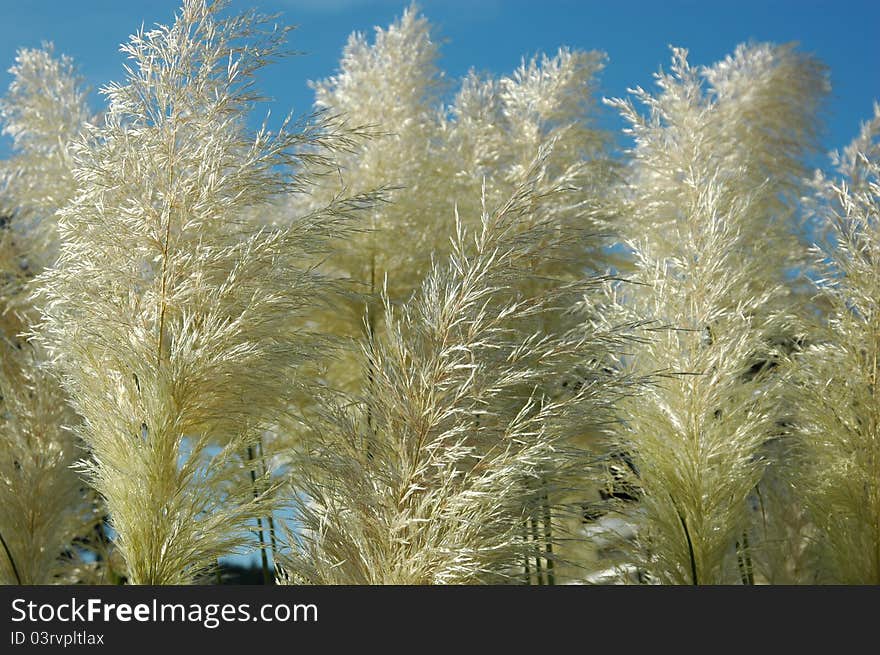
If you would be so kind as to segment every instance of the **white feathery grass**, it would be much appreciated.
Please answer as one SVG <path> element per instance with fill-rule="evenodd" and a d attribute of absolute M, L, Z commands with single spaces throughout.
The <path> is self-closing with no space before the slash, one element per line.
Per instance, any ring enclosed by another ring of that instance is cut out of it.
<path fill-rule="evenodd" d="M 599 337 L 535 332 L 523 338 L 520 324 L 599 282 L 591 279 L 576 288 L 564 286 L 531 299 L 517 294 L 518 284 L 532 275 L 532 261 L 552 255 L 552 223 L 535 216 L 536 186 L 544 160 L 540 158 L 516 193 L 495 212 L 483 207 L 479 230 L 471 234 L 458 219 L 448 262 L 438 262 L 409 302 L 397 308 L 385 294 L 385 330 L 364 345 L 363 352 L 374 374 L 373 384 L 354 401 L 329 403 L 325 419 L 299 462 L 297 479 L 304 482 L 296 499 L 298 534 L 291 535 L 290 551 L 281 561 L 281 580 L 323 584 L 451 584 L 521 580 L 522 559 L 533 547 L 523 541 L 522 526 L 528 517 L 536 480 L 557 470 L 565 459 L 561 442 L 606 392 L 601 378 L 584 384 L 576 393 L 554 400 L 540 392 L 547 379 L 571 368 L 595 348 Z"/>
<path fill-rule="evenodd" d="M 45 44 L 42 49 L 22 49 L 18 51 L 15 65 L 10 69 L 13 79 L 6 96 L 0 102 L 0 120 L 3 124 L 2 133 L 12 138 L 14 156 L 0 164 L 0 214 L 15 215 L 15 227 L 20 239 L 28 244 L 29 265 L 36 271 L 49 264 L 57 253 L 54 213 L 74 195 L 76 185 L 72 173 L 72 162 L 69 146 L 94 119 L 86 102 L 87 91 L 69 56 L 55 57 L 53 44 Z"/>
<path fill-rule="evenodd" d="M 268 482 L 251 483 L 248 473 L 255 465 L 247 454 L 263 432 L 286 418 L 290 400 L 320 340 L 297 327 L 296 319 L 320 303 L 328 288 L 313 266 L 328 239 L 342 235 L 360 200 L 343 200 L 281 226 L 261 226 L 251 216 L 268 210 L 280 195 L 306 187 L 317 147 L 350 143 L 347 135 L 319 122 L 297 129 L 286 122 L 279 131 L 246 129 L 245 113 L 259 97 L 252 86 L 255 73 L 282 54 L 288 29 L 276 27 L 273 17 L 252 13 L 223 18 L 224 2 L 185 0 L 174 24 L 136 33 L 121 49 L 129 58 L 126 82 L 102 89 L 110 104 L 102 127 L 92 127 L 72 150 L 77 193 L 57 216 L 62 244 L 57 264 L 39 277 L 41 321 L 36 336 L 45 345 L 83 422 L 78 432 L 92 452 L 84 470 L 106 501 L 132 584 L 176 584 L 190 582 L 219 557 L 250 541 L 248 526 L 270 511 L 271 495 Z"/>
<path fill-rule="evenodd" d="M 332 154 L 331 161 L 338 172 L 323 176 L 314 189 L 294 200 L 294 207 L 309 209 L 346 190 L 360 193 L 386 187 L 388 201 L 372 209 L 368 230 L 341 244 L 327 264 L 352 279 L 368 297 L 357 298 L 347 314 L 328 317 L 326 329 L 348 335 L 359 334 L 366 315 L 369 330 L 380 317 L 378 295 L 383 285 L 394 302 L 408 298 L 433 265 L 432 261 L 449 253 L 448 235 L 453 231 L 454 207 L 470 229 L 479 227 L 481 187 L 485 179 L 488 207 L 500 206 L 511 195 L 540 148 L 553 141 L 555 145 L 546 162 L 548 185 L 568 184 L 573 191 L 542 212 L 554 212 L 560 232 L 573 228 L 595 232 L 599 211 L 590 203 L 607 178 L 608 158 L 603 154 L 608 135 L 590 125 L 596 102 L 592 101 L 593 79 L 603 66 L 603 55 L 562 49 L 556 57 L 535 58 L 501 80 L 482 80 L 471 74 L 451 106 L 442 106 L 440 93 L 448 84 L 437 64 L 439 54 L 433 28 L 413 4 L 387 29 L 377 28 L 373 44 L 358 32 L 349 37 L 337 74 L 314 84 L 317 109 L 345 116 L 350 123 L 373 126 L 376 134 L 348 152 Z M 597 240 L 570 240 L 579 256 L 565 259 L 570 277 L 578 278 L 585 259 L 593 270 L 603 270 L 603 265 L 589 259 L 598 253 Z"/>
<path fill-rule="evenodd" d="M 90 118 L 81 84 L 69 57 L 55 58 L 51 44 L 41 49 L 20 49 L 10 72 L 14 78 L 0 105 L 3 133 L 12 137 L 14 156 L 0 164 L 0 290 L 0 522 L 0 576 L 6 583 L 33 584 L 92 581 L 100 578 L 103 563 L 82 561 L 80 557 L 103 514 L 96 497 L 73 466 L 82 453 L 82 444 L 70 431 L 78 421 L 56 380 L 45 368 L 41 349 L 26 342 L 23 335 L 35 319 L 31 293 L 31 279 L 58 254 L 54 212 L 72 196 L 74 185 L 68 148 Z"/>
<path fill-rule="evenodd" d="M 795 194 L 804 156 L 816 135 L 816 110 L 827 85 L 821 65 L 787 46 L 740 46 L 734 55 L 707 69 L 691 68 L 684 49 L 674 49 L 671 73 L 656 74 L 661 92 L 655 96 L 639 88 L 633 92 L 650 112 L 643 118 L 628 100 L 610 100 L 631 124 L 629 132 L 635 139 L 630 182 L 626 194 L 629 242 L 636 259 L 636 285 L 628 299 L 637 315 L 661 328 L 632 358 L 632 370 L 662 375 L 659 383 L 626 408 L 621 448 L 631 450 L 643 497 L 632 517 L 639 524 L 637 563 L 659 581 L 679 584 L 722 583 L 737 579 L 729 564 L 732 552 L 748 527 L 747 500 L 769 464 L 764 447 L 777 430 L 775 423 L 782 410 L 769 376 L 749 372 L 755 362 L 783 358 L 767 337 L 794 323 L 783 287 L 785 270 L 796 263 L 797 244 L 791 233 L 789 200 Z"/>
<path fill-rule="evenodd" d="M 880 411 L 877 400 L 878 356 L 880 352 L 880 259 L 880 156 L 880 105 L 875 105 L 874 115 L 843 154 L 835 158 L 840 178 L 832 181 L 817 178 L 820 217 L 830 237 L 816 249 L 820 296 L 828 308 L 824 329 L 802 355 L 792 395 L 798 405 L 798 457 L 795 463 L 794 485 L 798 498 L 806 505 L 815 531 L 813 538 L 813 565 L 818 581 L 842 584 L 880 584 Z"/>
<path fill-rule="evenodd" d="M 71 567 L 84 564 L 76 550 L 88 544 L 74 544 L 77 539 L 85 540 L 101 517 L 97 498 L 72 468 L 83 452 L 69 428 L 77 423 L 55 379 L 38 365 L 38 354 L 31 345 L 17 346 L 5 339 L 0 344 L 0 394 L 3 410 L 0 420 L 2 443 L 0 451 L 0 580 L 5 584 L 43 585 L 61 582 L 70 583 Z"/>
<path fill-rule="evenodd" d="M 562 49 L 554 56 L 540 55 L 522 63 L 513 74 L 496 79 L 469 73 L 451 104 L 444 107 L 440 94 L 451 85 L 438 66 L 439 51 L 434 29 L 413 4 L 387 29 L 377 28 L 373 42 L 357 32 L 349 38 L 337 74 L 315 84 L 317 109 L 344 115 L 352 123 L 374 125 L 375 137 L 331 159 L 339 172 L 323 176 L 316 188 L 292 201 L 295 208 L 309 208 L 347 189 L 362 191 L 385 186 L 387 201 L 371 210 L 370 229 L 340 244 L 326 265 L 352 279 L 355 292 L 348 302 L 317 318 L 321 330 L 341 336 L 370 338 L 383 329 L 382 289 L 393 303 L 404 301 L 417 289 L 433 264 L 449 255 L 455 209 L 467 230 L 480 230 L 479 218 L 484 208 L 500 207 L 515 192 L 540 149 L 552 142 L 535 183 L 533 215 L 556 227 L 544 231 L 555 256 L 532 258 L 533 276 L 519 278 L 516 291 L 527 297 L 537 296 L 562 280 L 579 280 L 586 271 L 603 272 L 613 258 L 595 233 L 608 231 L 608 190 L 614 167 L 605 151 L 610 135 L 595 127 L 595 78 L 604 65 L 604 54 Z M 369 358 L 364 362 L 353 354 L 328 363 L 327 379 L 352 394 L 370 394 L 374 376 Z M 535 330 L 562 335 L 576 323 L 573 316 L 546 311 L 518 324 L 526 337 Z M 535 507 L 536 534 L 535 547 L 544 552 L 553 521 L 549 496 Z M 551 395 L 563 391 L 564 380 L 547 378 L 543 392 Z M 566 194 L 551 193 L 556 187 L 567 187 Z M 551 492 L 541 483 L 544 496 Z"/>

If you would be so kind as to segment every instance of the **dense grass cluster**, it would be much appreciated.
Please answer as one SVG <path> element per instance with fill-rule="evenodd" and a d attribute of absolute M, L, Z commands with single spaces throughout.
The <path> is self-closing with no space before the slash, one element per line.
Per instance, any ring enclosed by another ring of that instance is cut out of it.
<path fill-rule="evenodd" d="M 498 79 L 470 73 L 452 93 L 437 64 L 438 47 L 430 25 L 414 6 L 372 40 L 353 34 L 335 75 L 315 84 L 315 114 L 273 129 L 249 129 L 259 71 L 284 55 L 288 31 L 271 16 L 232 13 L 223 1 L 185 0 L 174 22 L 129 37 L 124 81 L 101 89 L 108 106 L 93 114 L 72 61 L 45 50 L 20 50 L 0 115 L 15 155 L 0 165 L 0 581 L 19 584 L 86 583 L 181 584 L 211 581 L 223 556 L 259 550 L 266 579 L 287 584 L 880 583 L 880 406 L 877 395 L 880 348 L 880 106 L 852 144 L 833 157 L 834 175 L 810 172 L 829 76 L 820 62 L 788 45 L 748 44 L 710 67 L 693 66 L 685 49 L 673 48 L 671 68 L 656 75 L 658 89 L 604 102 L 626 119 L 630 149 L 597 126 L 596 80 L 607 60 L 603 53 L 569 50 L 525 60 L 512 74 Z"/>

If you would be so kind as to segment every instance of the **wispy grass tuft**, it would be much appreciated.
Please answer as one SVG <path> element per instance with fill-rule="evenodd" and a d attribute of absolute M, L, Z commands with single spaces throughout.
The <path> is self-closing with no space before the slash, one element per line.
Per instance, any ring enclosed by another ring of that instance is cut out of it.
<path fill-rule="evenodd" d="M 533 274 L 532 261 L 553 256 L 552 224 L 537 213 L 536 183 L 545 160 L 541 157 L 529 171 L 527 179 L 507 202 L 493 211 L 484 205 L 478 230 L 471 234 L 458 219 L 449 261 L 438 262 L 409 302 L 397 308 L 385 294 L 385 330 L 364 345 L 363 354 L 374 373 L 373 385 L 352 401 L 328 402 L 325 419 L 299 463 L 297 479 L 303 482 L 295 502 L 300 533 L 291 536 L 290 551 L 282 561 L 282 579 L 324 584 L 438 584 L 522 581 L 522 558 L 533 553 L 521 534 L 542 475 L 553 475 L 561 461 L 558 449 L 578 413 L 599 391 L 600 383 L 586 384 L 576 393 L 554 400 L 540 391 L 547 378 L 580 362 L 595 343 L 587 335 L 535 333 L 524 336 L 520 328 L 535 316 L 602 282 L 592 279 L 580 285 L 561 287 L 532 298 L 517 294 L 518 285 Z"/>
<path fill-rule="evenodd" d="M 33 277 L 57 256 L 57 237 L 54 212 L 72 196 L 74 185 L 69 146 L 91 118 L 85 103 L 85 92 L 69 57 L 55 58 L 51 44 L 42 49 L 21 49 L 10 72 L 14 78 L 0 104 L 3 133 L 12 137 L 14 156 L 0 164 L 0 373 L 0 578 L 7 583 L 46 584 L 61 582 L 91 582 L 100 579 L 103 563 L 85 561 L 83 555 L 91 548 L 89 537 L 103 513 L 96 495 L 72 467 L 83 454 L 83 444 L 70 432 L 78 421 L 56 379 L 46 370 L 44 350 L 26 341 L 23 335 L 36 319 L 31 293 Z"/>
<path fill-rule="evenodd" d="M 785 359 L 770 337 L 791 329 L 796 320 L 784 286 L 786 269 L 796 264 L 799 250 L 788 220 L 805 156 L 817 136 L 816 113 L 827 85 L 822 66 L 788 46 L 740 46 L 735 54 L 709 68 L 697 69 L 688 64 L 686 50 L 674 48 L 671 72 L 657 73 L 658 96 L 637 88 L 633 93 L 649 110 L 643 117 L 628 100 L 610 100 L 630 123 L 635 145 L 625 200 L 629 244 L 636 260 L 636 276 L 628 301 L 638 317 L 655 322 L 654 338 L 633 352 L 632 370 L 661 376 L 659 383 L 626 408 L 619 449 L 633 454 L 632 482 L 644 495 L 630 515 L 638 527 L 637 564 L 662 583 L 713 584 L 749 579 L 748 560 L 749 498 L 768 466 L 769 454 L 764 446 L 779 433 L 776 423 L 784 411 L 772 377 L 753 369 L 755 362 Z M 738 554 L 741 567 L 730 566 Z"/>
<path fill-rule="evenodd" d="M 252 13 L 223 18 L 224 3 L 185 0 L 174 24 L 136 33 L 121 49 L 129 58 L 126 82 L 102 89 L 110 104 L 103 125 L 92 127 L 73 149 L 75 196 L 59 213 L 60 253 L 57 263 L 39 278 L 42 321 L 37 330 L 83 422 L 78 432 L 92 452 L 83 469 L 106 501 L 131 582 L 141 584 L 185 584 L 236 547 L 251 543 L 250 527 L 271 511 L 271 484 L 251 481 L 248 448 L 257 447 L 261 434 L 285 419 L 293 392 L 304 382 L 298 376 L 314 356 L 321 340 L 298 327 L 296 319 L 320 303 L 329 287 L 313 267 L 329 238 L 342 238 L 361 201 L 343 199 L 283 225 L 258 219 L 281 195 L 305 188 L 318 146 L 350 144 L 349 134 L 321 121 L 300 127 L 286 121 L 279 131 L 246 129 L 246 111 L 260 98 L 253 85 L 255 73 L 283 54 L 288 29 L 276 27 L 274 17 Z"/>
<path fill-rule="evenodd" d="M 816 206 L 829 238 L 816 250 L 820 297 L 828 308 L 824 329 L 798 360 L 801 365 L 792 393 L 799 411 L 797 458 L 795 464 L 794 489 L 807 508 L 815 530 L 812 563 L 819 581 L 841 584 L 880 584 L 880 410 L 878 406 L 878 358 L 880 354 L 880 263 L 877 256 L 880 240 L 880 106 L 875 105 L 874 117 L 863 125 L 860 134 L 837 159 L 839 178 L 831 181 L 819 176 L 815 181 L 820 202 Z"/>

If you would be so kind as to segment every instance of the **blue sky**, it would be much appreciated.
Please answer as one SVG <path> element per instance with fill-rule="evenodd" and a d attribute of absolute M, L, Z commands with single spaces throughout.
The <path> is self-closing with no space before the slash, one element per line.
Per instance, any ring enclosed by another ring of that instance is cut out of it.
<path fill-rule="evenodd" d="M 624 95 L 628 86 L 652 86 L 652 73 L 669 62 L 669 44 L 688 47 L 694 64 L 707 64 L 722 58 L 743 41 L 799 42 L 803 50 L 815 54 L 830 67 L 833 90 L 827 113 L 827 130 L 823 143 L 825 151 L 845 145 L 856 133 L 859 123 L 871 114 L 873 101 L 880 98 L 880 3 L 863 0 L 729 0 L 669 0 L 614 2 L 607 0 L 423 0 L 419 4 L 443 41 L 441 65 L 453 81 L 472 68 L 499 74 L 511 71 L 523 57 L 542 51 L 553 53 L 560 45 L 605 51 L 610 59 L 601 79 L 603 95 Z M 121 80 L 123 58 L 117 46 L 141 25 L 171 22 L 177 0 L 0 0 L 0 90 L 9 86 L 8 70 L 18 47 L 37 47 L 44 39 L 55 43 L 57 51 L 73 56 L 89 85 L 96 89 L 110 80 Z M 404 0 L 232 0 L 232 9 L 256 8 L 266 12 L 283 12 L 283 22 L 299 25 L 290 45 L 307 54 L 288 59 L 264 71 L 260 87 L 276 101 L 271 105 L 275 116 L 309 111 L 313 95 L 306 82 L 333 74 L 348 33 L 355 30 L 371 33 L 374 25 L 386 26 L 409 4 Z M 9 155 L 9 140 L 0 138 L 0 158 Z M 99 108 L 101 99 L 95 92 L 92 105 Z M 620 125 L 612 116 L 609 124 Z"/>

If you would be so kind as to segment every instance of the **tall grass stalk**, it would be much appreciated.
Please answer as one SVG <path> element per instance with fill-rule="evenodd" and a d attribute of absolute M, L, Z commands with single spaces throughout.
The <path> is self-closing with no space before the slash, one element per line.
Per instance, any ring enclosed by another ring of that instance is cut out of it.
<path fill-rule="evenodd" d="M 347 135 L 319 121 L 299 127 L 286 121 L 279 131 L 247 129 L 246 112 L 259 98 L 252 79 L 265 65 L 283 55 L 288 29 L 276 27 L 274 17 L 250 13 L 226 18 L 223 3 L 185 0 L 173 24 L 136 33 L 121 49 L 129 58 L 126 83 L 107 85 L 102 91 L 110 102 L 103 125 L 91 128 L 73 149 L 75 197 L 58 213 L 61 251 L 57 263 L 39 278 L 42 321 L 37 330 L 83 422 L 78 432 L 92 452 L 83 470 L 106 501 L 131 583 L 176 584 L 189 582 L 223 555 L 251 542 L 248 527 L 271 511 L 272 482 L 258 478 L 255 498 L 244 453 L 256 446 L 261 434 L 286 419 L 291 400 L 321 340 L 296 326 L 296 319 L 319 304 L 329 288 L 313 266 L 328 239 L 343 238 L 358 200 L 343 200 L 280 226 L 253 218 L 274 210 L 273 201 L 308 184 L 308 169 L 319 146 L 350 144 Z"/>
<path fill-rule="evenodd" d="M 85 91 L 69 57 L 55 57 L 50 44 L 43 49 L 21 49 L 10 72 L 14 78 L 0 104 L 3 133 L 12 137 L 14 155 L 0 165 L 0 269 L 0 540 L 4 549 L 0 559 L 0 580 L 22 584 L 96 582 L 107 562 L 86 560 L 82 555 L 94 545 L 89 540 L 103 512 L 93 493 L 72 467 L 83 454 L 83 445 L 70 431 L 79 422 L 58 383 L 46 369 L 44 351 L 23 338 L 36 319 L 31 291 L 33 277 L 58 254 L 54 212 L 72 196 L 74 186 L 69 145 L 91 119 L 85 100 Z"/>
<path fill-rule="evenodd" d="M 638 316 L 663 329 L 633 354 L 633 370 L 661 375 L 659 383 L 625 409 L 625 426 L 619 448 L 632 452 L 642 497 L 631 517 L 639 525 L 637 563 L 660 581 L 683 584 L 717 584 L 731 581 L 728 559 L 750 524 L 747 501 L 770 463 L 766 445 L 774 436 L 783 408 L 772 376 L 751 373 L 755 361 L 779 361 L 785 357 L 768 338 L 798 322 L 784 285 L 786 268 L 797 263 L 798 249 L 789 218 L 805 156 L 817 135 L 816 111 L 827 85 L 819 63 L 787 46 L 740 46 L 733 55 L 709 68 L 696 69 L 688 63 L 686 50 L 674 48 L 671 72 L 657 73 L 658 96 L 637 88 L 633 93 L 649 110 L 643 117 L 628 100 L 612 100 L 631 125 L 629 133 L 636 139 L 624 202 L 629 217 L 629 244 L 636 259 L 636 282 L 628 299 Z"/>
<path fill-rule="evenodd" d="M 860 135 L 836 159 L 838 179 L 829 180 L 820 175 L 816 180 L 820 224 L 828 235 L 816 249 L 819 295 L 828 308 L 824 328 L 799 359 L 801 366 L 791 392 L 799 408 L 798 443 L 794 482 L 798 498 L 804 503 L 815 530 L 811 552 L 818 581 L 842 584 L 880 584 L 880 414 L 877 388 L 880 354 L 880 264 L 877 257 L 880 235 L 880 106 L 875 106 L 874 117 L 863 125 Z"/>
<path fill-rule="evenodd" d="M 282 561 L 286 579 L 333 584 L 441 584 L 520 580 L 522 559 L 536 554 L 522 539 L 522 528 L 531 520 L 541 473 L 559 468 L 559 440 L 571 430 L 570 421 L 606 389 L 600 380 L 563 399 L 551 399 L 540 393 L 541 382 L 580 361 L 597 345 L 589 336 L 534 333 L 522 339 L 521 327 L 536 315 L 566 305 L 562 300 L 599 284 L 594 280 L 528 298 L 517 293 L 519 282 L 533 274 L 533 262 L 553 255 L 553 225 L 541 217 L 536 181 L 542 175 L 544 159 L 539 159 L 515 194 L 496 210 L 483 207 L 479 230 L 471 234 L 458 219 L 449 261 L 438 262 L 409 303 L 399 308 L 385 295 L 385 330 L 362 348 L 376 374 L 373 390 L 351 402 L 338 402 L 327 407 L 325 422 L 300 463 L 299 479 L 306 481 L 296 504 L 301 534 L 292 538 L 291 551 Z M 369 453 L 361 447 L 369 440 Z"/>

